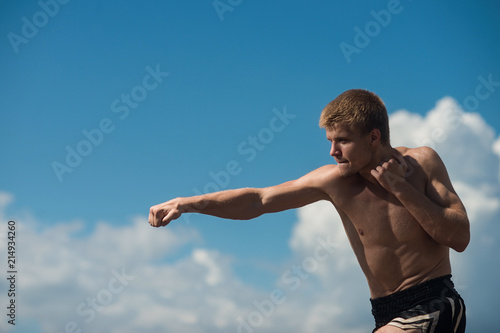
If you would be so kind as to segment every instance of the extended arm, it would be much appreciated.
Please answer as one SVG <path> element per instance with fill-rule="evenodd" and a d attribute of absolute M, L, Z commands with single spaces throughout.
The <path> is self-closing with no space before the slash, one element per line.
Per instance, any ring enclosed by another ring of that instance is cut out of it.
<path fill-rule="evenodd" d="M 391 160 L 372 170 L 372 174 L 384 188 L 393 193 L 432 238 L 439 243 L 450 247 L 459 252 L 465 251 L 470 239 L 469 221 L 463 204 L 454 190 L 443 162 L 434 150 L 425 147 L 420 148 L 422 156 L 420 161 L 424 170 L 428 177 L 425 194 L 417 190 L 406 181 L 402 172 L 407 168 L 402 156 L 396 156 Z"/>
<path fill-rule="evenodd" d="M 277 212 L 303 206 L 322 199 L 331 200 L 323 188 L 328 166 L 324 166 L 300 178 L 278 185 L 265 188 L 246 188 L 223 191 L 190 197 L 180 197 L 155 206 L 151 207 L 148 222 L 155 227 L 164 226 L 178 218 L 184 213 L 199 213 L 228 219 L 245 220 L 254 218 L 266 213 Z"/>

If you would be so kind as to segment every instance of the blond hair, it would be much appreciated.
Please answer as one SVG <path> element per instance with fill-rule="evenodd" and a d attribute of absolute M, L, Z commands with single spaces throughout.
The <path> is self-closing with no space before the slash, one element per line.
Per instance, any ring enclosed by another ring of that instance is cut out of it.
<path fill-rule="evenodd" d="M 367 134 L 374 129 L 379 129 L 381 133 L 381 142 L 384 144 L 390 144 L 389 124 L 387 110 L 382 100 L 375 93 L 361 89 L 351 89 L 341 94 L 337 97 L 324 108 L 321 114 L 319 124 L 321 128 L 329 129 L 338 124 L 344 124 L 349 126 L 354 130 L 358 130 L 362 134 Z"/>

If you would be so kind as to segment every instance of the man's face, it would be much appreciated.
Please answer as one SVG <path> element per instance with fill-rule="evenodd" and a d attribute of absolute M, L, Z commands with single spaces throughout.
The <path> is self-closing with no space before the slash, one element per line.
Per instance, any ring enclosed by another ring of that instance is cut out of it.
<path fill-rule="evenodd" d="M 349 126 L 338 124 L 333 127 L 326 130 L 327 139 L 331 142 L 331 146 L 330 155 L 336 160 L 340 174 L 343 176 L 350 176 L 356 174 L 370 163 L 372 155 L 372 150 L 370 144 L 370 135 L 368 134 L 362 135 L 357 131 L 352 130 Z"/>

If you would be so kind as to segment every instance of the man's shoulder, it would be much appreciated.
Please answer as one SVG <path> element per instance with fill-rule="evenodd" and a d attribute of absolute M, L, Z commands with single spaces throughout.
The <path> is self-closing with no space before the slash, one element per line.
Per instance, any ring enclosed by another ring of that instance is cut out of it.
<path fill-rule="evenodd" d="M 327 164 L 329 165 L 324 165 L 313 170 L 301 177 L 293 181 L 289 182 L 289 184 L 293 185 L 318 189 L 330 195 L 331 189 L 337 187 L 340 177 L 338 172 L 337 165 L 331 164 Z"/>
<path fill-rule="evenodd" d="M 337 165 L 333 164 L 328 164 L 320 167 L 312 171 L 312 173 L 316 175 L 318 177 L 331 179 L 331 180 L 335 179 L 339 177 L 339 174 L 337 169 Z"/>
<path fill-rule="evenodd" d="M 403 147 L 399 147 L 395 148 L 401 153 L 407 162 L 414 166 L 419 166 L 428 175 L 445 170 L 444 164 L 439 155 L 433 148 L 426 146 L 422 146 L 414 148 Z"/>
<path fill-rule="evenodd" d="M 316 178 L 322 186 L 322 187 L 330 192 L 335 191 L 339 191 L 345 194 L 344 190 L 349 187 L 351 187 L 359 184 L 362 178 L 359 174 L 343 175 L 339 172 L 339 168 L 337 164 L 329 164 L 318 168 L 314 171 L 316 174 Z"/>
<path fill-rule="evenodd" d="M 338 171 L 338 166 L 335 164 L 328 164 L 320 167 L 312 171 L 309 175 L 313 179 L 314 179 L 319 183 L 325 186 L 334 184 L 338 184 L 339 181 L 343 181 L 345 177 L 342 177 Z"/>
<path fill-rule="evenodd" d="M 415 160 L 421 164 L 426 164 L 431 163 L 440 162 L 441 160 L 438 154 L 435 150 L 430 147 L 426 146 L 422 146 L 414 148 L 403 147 L 399 147 L 395 148 L 403 157 L 410 158 Z"/>

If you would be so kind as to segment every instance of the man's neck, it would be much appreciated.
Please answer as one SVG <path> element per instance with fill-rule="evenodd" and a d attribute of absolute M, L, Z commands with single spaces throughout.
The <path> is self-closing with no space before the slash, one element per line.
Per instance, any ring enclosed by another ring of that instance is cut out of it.
<path fill-rule="evenodd" d="M 371 174 L 371 170 L 375 169 L 378 166 L 392 158 L 397 151 L 389 145 L 385 146 L 380 145 L 378 150 L 374 151 L 373 157 L 370 163 L 366 167 L 359 171 L 359 174 L 368 181 L 375 184 L 378 184 L 378 182 Z"/>

